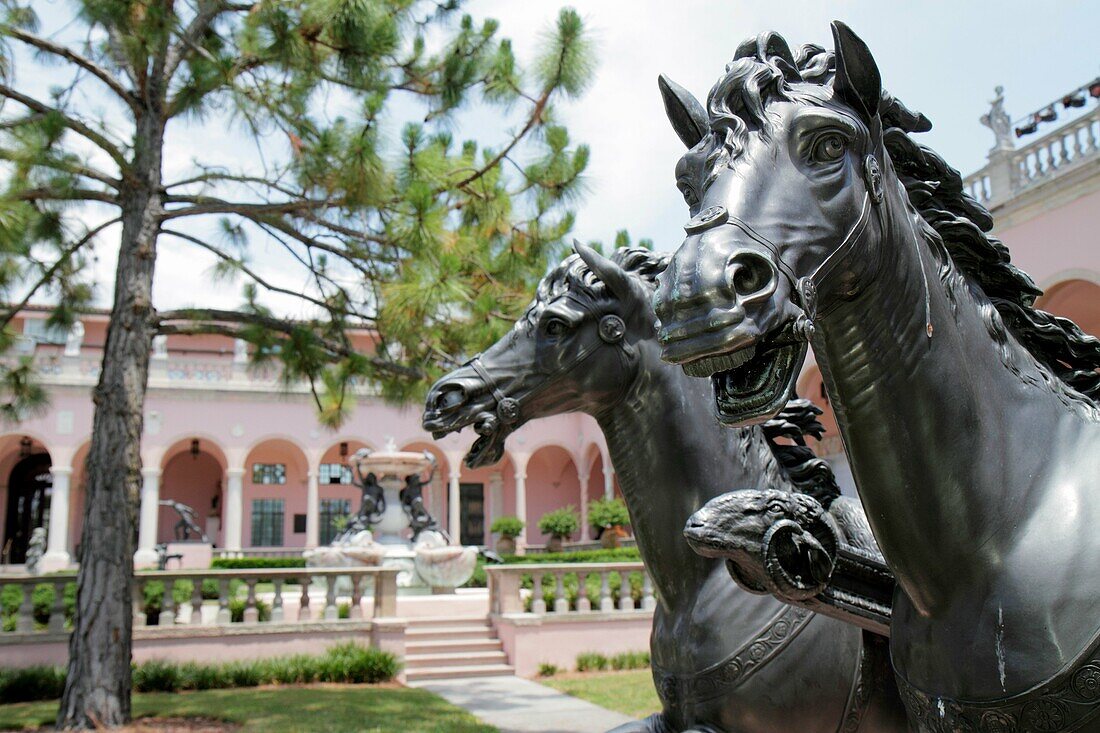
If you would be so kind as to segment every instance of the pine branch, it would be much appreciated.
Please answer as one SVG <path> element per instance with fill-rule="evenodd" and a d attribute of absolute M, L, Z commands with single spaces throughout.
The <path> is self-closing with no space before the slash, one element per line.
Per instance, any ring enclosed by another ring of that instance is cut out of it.
<path fill-rule="evenodd" d="M 328 208 L 341 205 L 342 200 L 321 200 L 305 198 L 281 202 L 259 203 L 234 202 L 210 196 L 169 195 L 164 198 L 165 203 L 187 203 L 191 206 L 167 210 L 162 215 L 162 219 L 167 220 L 184 217 L 217 214 L 236 214 L 244 216 L 279 214 L 303 214 L 312 210 Z"/>
<path fill-rule="evenodd" d="M 4 84 L 0 84 L 0 96 L 5 97 L 25 106 L 33 111 L 45 114 L 56 115 L 67 128 L 87 139 L 99 147 L 114 160 L 119 167 L 124 176 L 129 170 L 129 162 L 125 157 L 120 149 L 103 135 L 97 132 L 78 120 L 67 115 L 60 110 L 28 96 Z"/>
<path fill-rule="evenodd" d="M 93 189 L 80 188 L 64 189 L 42 188 L 36 188 L 19 191 L 15 191 L 5 194 L 5 198 L 11 200 L 32 202 L 39 201 L 97 201 L 114 205 L 119 205 L 119 200 L 114 194 Z"/>
<path fill-rule="evenodd" d="M 31 160 L 31 165 L 46 168 L 76 175 L 98 181 L 117 190 L 121 185 L 121 181 L 97 169 L 84 165 L 71 164 L 65 161 L 47 157 L 47 158 Z M 25 161 L 25 156 L 18 155 L 14 149 L 0 148 L 0 159 L 18 163 Z"/>
<path fill-rule="evenodd" d="M 185 29 L 181 32 L 176 42 L 168 49 L 165 61 L 163 74 L 164 86 L 167 90 L 168 85 L 186 56 L 187 51 L 196 47 L 199 40 L 207 31 L 220 14 L 229 11 L 246 11 L 252 9 L 253 4 L 247 4 L 243 7 L 239 4 L 226 3 L 218 0 L 204 2 L 200 1 L 197 12 Z"/>
<path fill-rule="evenodd" d="M 116 217 L 100 224 L 88 232 L 82 237 L 64 250 L 57 259 L 42 275 L 39 279 L 28 291 L 18 304 L 13 305 L 0 316 L 0 330 L 6 327 L 14 317 L 24 309 L 33 297 L 41 288 L 49 283 L 57 272 L 75 253 L 89 242 L 98 234 L 106 228 L 121 221 L 121 219 Z"/>
<path fill-rule="evenodd" d="M 264 329 L 292 336 L 302 325 L 298 323 L 262 314 L 228 310 L 192 308 L 184 308 L 158 313 L 157 333 L 179 333 L 180 326 L 172 322 L 184 321 L 192 324 L 181 328 L 223 327 L 227 324 L 236 324 L 258 326 Z M 358 354 L 350 345 L 338 342 L 313 334 L 317 342 L 334 359 L 344 358 L 356 356 L 364 358 L 375 368 L 399 377 L 411 379 L 421 379 L 425 376 L 421 370 L 377 357 Z"/>
<path fill-rule="evenodd" d="M 172 229 L 162 229 L 162 234 L 172 236 L 197 246 L 210 252 L 220 259 L 231 264 L 266 290 L 294 297 L 333 312 L 332 305 L 300 291 L 292 290 L 275 285 L 253 270 L 240 260 L 231 256 L 219 248 L 190 235 Z M 340 315 L 357 317 L 366 320 L 373 320 L 373 318 L 348 309 L 337 310 Z"/>
<path fill-rule="evenodd" d="M 133 93 L 120 84 L 115 75 L 92 60 L 73 51 L 67 47 L 10 25 L 1 25 L 0 30 L 3 34 L 43 51 L 62 58 L 76 65 L 90 73 L 101 81 L 135 112 L 137 112 L 139 103 Z"/>

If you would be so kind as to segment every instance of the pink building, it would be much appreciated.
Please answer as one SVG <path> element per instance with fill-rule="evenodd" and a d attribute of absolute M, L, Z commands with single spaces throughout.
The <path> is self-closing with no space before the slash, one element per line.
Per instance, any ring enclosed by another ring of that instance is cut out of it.
<path fill-rule="evenodd" d="M 1084 113 L 1073 114 L 1075 108 L 1066 108 L 1061 97 L 1052 105 L 1071 118 L 1069 122 L 1040 129 L 1034 141 L 1017 148 L 1012 133 L 997 135 L 996 145 L 989 152 L 987 165 L 964 179 L 965 188 L 991 211 L 995 221 L 994 234 L 1008 246 L 1014 263 L 1028 273 L 1045 292 L 1036 303 L 1039 308 L 1073 320 L 1087 333 L 1100 336 L 1100 149 L 1100 98 L 1094 97 L 1093 90 L 1100 91 L 1100 80 L 1093 81 L 1073 94 L 1085 103 Z M 855 492 L 833 415 L 828 406 L 819 369 L 810 363 L 799 380 L 799 393 L 823 406 L 827 433 L 819 451 L 834 467 L 847 491 Z"/>
<path fill-rule="evenodd" d="M 334 533 L 337 519 L 359 509 L 360 494 L 346 467 L 346 458 L 363 446 L 378 449 L 392 440 L 401 450 L 432 451 L 439 465 L 425 498 L 428 510 L 463 544 L 493 545 L 489 527 L 495 516 L 519 515 L 528 523 L 524 543 L 545 543 L 536 523 L 544 512 L 571 504 L 583 513 L 588 501 L 616 490 L 605 444 L 596 422 L 585 415 L 566 415 L 529 424 L 508 438 L 506 458 L 496 466 L 470 471 L 461 462 L 472 435 L 453 435 L 436 442 L 419 427 L 419 406 L 397 409 L 366 393 L 360 395 L 347 424 L 335 434 L 318 424 L 306 386 L 281 387 L 275 370 L 249 370 L 245 344 L 220 336 L 172 336 L 156 340 L 147 397 L 143 443 L 143 481 L 136 559 L 141 566 L 156 563 L 155 544 L 172 540 L 178 516 L 158 500 L 174 500 L 193 507 L 218 553 L 284 554 L 326 543 Z M 22 563 L 32 528 L 48 525 L 47 568 L 54 569 L 72 564 L 80 539 L 84 506 L 83 465 L 90 439 L 93 410 L 91 395 L 100 366 L 107 325 L 106 312 L 86 313 L 71 332 L 53 332 L 45 326 L 46 311 L 30 307 L 12 323 L 24 336 L 16 348 L 35 363 L 51 395 L 49 409 L 0 435 L 0 527 L 3 531 L 1 563 Z M 360 348 L 371 349 L 369 333 L 360 335 Z M 586 526 L 578 540 L 587 541 L 591 531 Z"/>

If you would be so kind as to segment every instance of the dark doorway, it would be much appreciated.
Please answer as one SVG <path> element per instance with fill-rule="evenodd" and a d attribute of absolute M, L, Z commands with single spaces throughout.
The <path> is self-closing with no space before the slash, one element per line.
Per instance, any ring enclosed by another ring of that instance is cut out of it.
<path fill-rule="evenodd" d="M 50 473 L 51 461 L 48 454 L 43 453 L 26 457 L 19 461 L 12 470 L 9 478 L 4 541 L 3 547 L 6 560 L 10 563 L 21 563 L 25 561 L 31 534 L 36 527 L 45 527 L 49 502 L 49 492 L 52 485 L 52 478 Z"/>
<path fill-rule="evenodd" d="M 460 488 L 460 545 L 483 545 L 485 541 L 485 516 L 484 485 L 480 483 L 461 483 Z"/>

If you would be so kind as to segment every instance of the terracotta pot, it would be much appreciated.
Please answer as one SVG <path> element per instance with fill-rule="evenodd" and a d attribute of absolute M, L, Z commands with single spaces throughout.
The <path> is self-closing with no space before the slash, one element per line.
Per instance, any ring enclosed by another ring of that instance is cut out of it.
<path fill-rule="evenodd" d="M 563 551 L 563 538 L 559 536 L 551 536 L 547 544 L 547 552 L 554 553 L 559 553 Z"/>
<path fill-rule="evenodd" d="M 516 542 L 514 538 L 503 536 L 498 539 L 496 546 L 496 550 L 499 555 L 514 555 L 516 552 Z"/>
<path fill-rule="evenodd" d="M 615 525 L 605 529 L 600 536 L 601 546 L 605 549 L 615 549 L 619 547 L 621 539 L 626 536 L 626 532 L 621 525 Z"/>

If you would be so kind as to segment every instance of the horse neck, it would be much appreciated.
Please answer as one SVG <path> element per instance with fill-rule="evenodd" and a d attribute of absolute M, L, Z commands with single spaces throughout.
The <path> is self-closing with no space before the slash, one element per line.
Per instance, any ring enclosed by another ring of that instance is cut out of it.
<path fill-rule="evenodd" d="M 689 516 L 711 498 L 729 490 L 770 486 L 789 487 L 760 429 L 721 429 L 711 417 L 713 399 L 709 381 L 687 377 L 680 368 L 661 363 L 656 344 L 647 340 L 638 344 L 642 354 L 638 374 L 625 398 L 596 415 L 606 439 L 642 556 L 665 607 L 694 602 L 697 590 L 721 562 L 698 556 L 688 546 L 681 533 Z"/>
<path fill-rule="evenodd" d="M 972 287 L 937 248 L 933 248 L 911 210 L 877 246 L 883 254 L 881 268 L 858 296 L 816 323 L 814 345 L 860 495 L 876 538 L 903 588 L 918 610 L 929 616 L 949 606 L 955 595 L 992 578 L 1014 542 L 1014 535 L 1042 498 L 1041 476 L 1051 451 L 1034 451 L 1035 435 L 1053 436 L 1082 415 L 1065 391 L 1051 385 L 1056 381 L 1008 334 L 995 341 L 987 322 L 999 318 L 987 298 Z M 926 328 L 926 286 L 934 335 L 929 338 Z"/>

